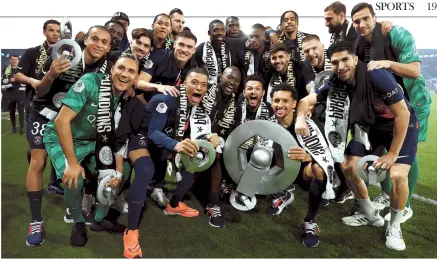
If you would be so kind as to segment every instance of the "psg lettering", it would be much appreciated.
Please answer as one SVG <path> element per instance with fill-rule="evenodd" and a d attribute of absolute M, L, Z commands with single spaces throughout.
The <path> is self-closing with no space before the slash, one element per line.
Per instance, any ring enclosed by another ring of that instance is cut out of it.
<path fill-rule="evenodd" d="M 328 112 L 328 116 L 332 118 L 343 119 L 344 119 L 344 113 L 346 102 L 347 94 L 343 88 L 333 86 L 331 100 L 331 105 L 329 108 Z"/>
<path fill-rule="evenodd" d="M 232 125 L 233 125 L 235 120 L 234 121 L 235 113 L 235 106 L 233 105 L 229 105 L 228 109 L 225 111 L 225 115 L 222 120 L 219 121 L 219 126 L 222 128 L 230 129 Z"/>

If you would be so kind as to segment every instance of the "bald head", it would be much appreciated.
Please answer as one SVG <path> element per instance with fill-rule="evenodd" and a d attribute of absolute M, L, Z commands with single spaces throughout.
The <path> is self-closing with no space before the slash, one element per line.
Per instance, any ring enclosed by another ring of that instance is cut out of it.
<path fill-rule="evenodd" d="M 221 77 L 221 88 L 224 94 L 228 96 L 231 95 L 237 91 L 241 81 L 241 74 L 240 70 L 236 67 L 234 66 L 230 66 L 232 67 L 227 67 L 223 72 L 222 76 Z"/>

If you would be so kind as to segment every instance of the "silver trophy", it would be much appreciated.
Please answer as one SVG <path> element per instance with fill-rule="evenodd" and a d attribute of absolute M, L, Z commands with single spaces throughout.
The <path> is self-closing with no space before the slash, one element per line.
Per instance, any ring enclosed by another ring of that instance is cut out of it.
<path fill-rule="evenodd" d="M 369 155 L 364 157 L 363 157 L 358 161 L 357 168 L 359 176 L 366 182 L 373 185 L 381 182 L 386 179 L 388 171 L 387 169 L 380 169 L 382 168 L 377 169 L 373 166 L 373 162 L 380 158 L 379 157 L 374 155 Z"/>
<path fill-rule="evenodd" d="M 52 48 L 52 52 L 51 56 L 53 60 L 57 59 L 58 57 L 62 56 L 70 60 L 71 67 L 75 67 L 80 61 L 82 53 L 82 51 L 78 43 L 72 40 L 72 25 L 70 20 L 65 16 L 61 23 L 61 40 L 56 43 Z"/>
<path fill-rule="evenodd" d="M 243 124 L 236 128 L 229 136 L 226 141 L 223 154 L 225 166 L 230 176 L 238 185 L 237 189 L 230 195 L 230 202 L 236 209 L 244 211 L 250 210 L 254 208 L 256 204 L 256 194 L 269 195 L 284 191 L 293 183 L 299 173 L 300 163 L 294 160 L 288 159 L 288 149 L 292 147 L 298 146 L 297 142 L 294 138 L 285 128 L 274 122 L 262 120 L 254 120 Z M 284 163 L 283 169 L 277 165 L 271 167 L 274 150 L 269 145 L 265 145 L 265 141 L 256 142 L 251 149 L 242 148 L 243 144 L 254 137 L 263 140 L 267 139 L 277 143 L 281 146 Z M 251 152 L 249 162 L 248 159 L 248 152 Z"/>

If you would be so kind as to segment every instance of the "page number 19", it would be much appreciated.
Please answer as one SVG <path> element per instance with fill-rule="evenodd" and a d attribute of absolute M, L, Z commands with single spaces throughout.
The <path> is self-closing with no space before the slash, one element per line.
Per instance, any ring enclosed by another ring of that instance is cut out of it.
<path fill-rule="evenodd" d="M 428 5 L 428 10 L 436 10 L 437 8 L 437 2 L 428 2 L 427 7 Z"/>

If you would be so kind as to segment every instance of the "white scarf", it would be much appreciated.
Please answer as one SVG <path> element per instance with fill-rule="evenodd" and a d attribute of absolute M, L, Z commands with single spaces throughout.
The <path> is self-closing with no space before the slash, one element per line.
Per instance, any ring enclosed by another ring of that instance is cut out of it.
<path fill-rule="evenodd" d="M 178 109 L 176 113 L 175 128 L 175 140 L 182 141 L 185 134 L 185 125 L 187 120 L 189 120 L 190 126 L 190 139 L 194 140 L 202 135 L 211 133 L 211 121 L 204 108 L 202 105 L 196 105 L 191 108 L 191 112 L 188 118 L 188 99 L 186 93 L 186 88 L 182 83 L 179 88 L 180 89 L 179 104 Z M 171 176 L 176 176 L 175 168 L 179 169 L 181 166 L 180 152 L 174 155 L 174 159 L 167 161 L 167 173 Z"/>
<path fill-rule="evenodd" d="M 222 73 L 228 65 L 227 58 L 229 56 L 229 64 L 231 64 L 231 57 L 230 52 L 226 53 L 226 47 L 225 43 L 222 43 L 221 48 L 221 64 L 218 64 L 216 55 L 211 42 L 209 40 L 204 43 L 202 59 L 208 71 L 208 88 L 212 87 L 213 85 L 217 86 L 220 77 Z M 221 65 L 221 68 L 218 66 Z"/>
<path fill-rule="evenodd" d="M 326 189 L 324 193 L 322 194 L 322 198 L 328 200 L 335 198 L 335 193 L 333 189 L 333 183 L 335 171 L 334 168 L 334 162 L 329 148 L 320 130 L 316 124 L 309 118 L 305 118 L 308 125 L 310 134 L 309 136 L 304 136 L 297 134 L 297 138 L 300 144 L 323 169 L 327 178 Z"/>
<path fill-rule="evenodd" d="M 255 118 L 255 120 L 261 119 L 262 120 L 269 120 L 270 116 L 271 118 L 269 111 L 265 102 L 261 101 L 260 105 L 258 106 Z M 246 112 L 247 107 L 247 103 L 245 99 L 241 104 L 242 113 L 241 118 L 241 124 L 245 123 L 246 122 L 247 110 Z"/>
<path fill-rule="evenodd" d="M 337 84 L 331 84 L 328 95 L 327 101 L 325 121 L 325 136 L 328 141 L 329 147 L 335 162 L 343 163 L 345 160 L 344 153 L 347 139 L 348 125 L 348 121 L 350 105 L 350 100 L 346 92 L 346 88 Z"/>
<path fill-rule="evenodd" d="M 254 54 L 249 50 L 251 49 L 247 49 L 245 55 L 245 63 L 249 64 L 248 65 L 247 76 L 254 74 L 255 74 L 255 65 Z"/>
<path fill-rule="evenodd" d="M 211 132 L 211 121 L 205 110 L 202 105 L 196 105 L 191 108 L 190 123 L 190 137 L 192 140 L 196 140 L 199 136 L 206 134 L 210 134 Z"/>

